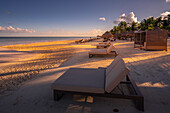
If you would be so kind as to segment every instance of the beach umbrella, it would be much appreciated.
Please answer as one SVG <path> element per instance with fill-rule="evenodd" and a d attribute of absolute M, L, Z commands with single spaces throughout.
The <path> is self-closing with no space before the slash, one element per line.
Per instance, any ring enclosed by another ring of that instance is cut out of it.
<path fill-rule="evenodd" d="M 117 33 L 113 35 L 115 36 L 113 37 L 117 38 L 121 37 L 121 34 L 119 33 Z"/>
<path fill-rule="evenodd" d="M 106 31 L 102 36 L 102 38 L 108 38 L 106 39 L 113 37 L 113 34 L 108 31 Z"/>
<path fill-rule="evenodd" d="M 121 35 L 121 37 L 127 37 L 127 32 L 122 32 Z"/>

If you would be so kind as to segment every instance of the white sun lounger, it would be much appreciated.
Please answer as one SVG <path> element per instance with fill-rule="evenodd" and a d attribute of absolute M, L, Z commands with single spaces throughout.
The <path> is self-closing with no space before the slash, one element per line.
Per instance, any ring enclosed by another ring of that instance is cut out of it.
<path fill-rule="evenodd" d="M 100 43 L 96 45 L 97 50 L 98 49 L 102 48 L 106 48 L 110 46 L 111 44 L 109 40 L 107 43 Z"/>
<path fill-rule="evenodd" d="M 79 68 L 71 68 L 68 70 L 54 82 L 51 86 L 52 89 L 54 94 L 54 100 L 60 100 L 64 93 L 65 94 L 78 94 L 83 95 L 94 96 L 107 97 L 114 98 L 131 99 L 135 101 L 138 109 L 140 110 L 144 110 L 144 98 L 135 83 L 128 74 L 129 70 L 126 66 L 124 62 L 121 58 L 122 57 L 117 56 L 113 62 L 105 69 L 104 68 L 100 69 Z M 118 93 L 114 93 L 115 88 L 121 85 L 122 84 L 126 84 L 129 86 L 131 94 L 126 94 L 122 91 L 119 89 L 122 93 L 123 94 Z M 126 81 L 122 81 L 126 76 Z"/>
<path fill-rule="evenodd" d="M 116 51 L 111 51 L 115 48 L 112 43 L 107 49 L 93 49 L 89 51 L 89 58 L 91 58 L 95 55 L 103 55 L 114 54 L 116 57 L 118 55 Z"/>
<path fill-rule="evenodd" d="M 106 45 L 110 43 L 110 41 L 106 41 L 108 42 L 99 42 L 99 44 L 106 44 Z"/>

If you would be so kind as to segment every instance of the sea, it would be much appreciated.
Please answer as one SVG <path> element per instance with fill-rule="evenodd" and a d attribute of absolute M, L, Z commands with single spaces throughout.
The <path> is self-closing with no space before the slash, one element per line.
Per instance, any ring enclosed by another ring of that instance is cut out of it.
<path fill-rule="evenodd" d="M 82 39 L 91 38 L 89 37 L 0 37 L 0 46 L 12 45 L 21 44 L 26 44 L 40 42 L 49 42 L 54 41 L 69 40 L 78 39 Z"/>

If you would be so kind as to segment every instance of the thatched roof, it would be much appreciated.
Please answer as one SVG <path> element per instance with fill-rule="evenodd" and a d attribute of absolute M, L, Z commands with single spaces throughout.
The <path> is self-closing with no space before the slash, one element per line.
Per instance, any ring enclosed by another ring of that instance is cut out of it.
<path fill-rule="evenodd" d="M 134 32 L 132 31 L 128 32 L 127 33 L 128 36 L 133 36 L 131 37 L 135 36 Z"/>
<path fill-rule="evenodd" d="M 106 31 L 102 36 L 102 38 L 108 38 L 113 37 L 113 34 L 108 31 Z"/>
<path fill-rule="evenodd" d="M 116 33 L 115 35 L 114 33 L 114 37 L 118 38 L 119 37 L 122 35 L 120 33 Z"/>
<path fill-rule="evenodd" d="M 127 32 L 122 32 L 121 35 L 122 37 L 126 37 L 127 36 Z"/>

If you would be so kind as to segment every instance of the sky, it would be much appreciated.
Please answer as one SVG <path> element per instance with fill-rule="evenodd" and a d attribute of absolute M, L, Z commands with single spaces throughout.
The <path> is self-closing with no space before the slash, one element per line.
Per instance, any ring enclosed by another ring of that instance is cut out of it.
<path fill-rule="evenodd" d="M 106 31 L 111 29 L 121 21 L 132 22 L 132 21 L 139 22 L 146 18 L 152 16 L 157 17 L 163 15 L 170 14 L 170 0 L 0 0 L 0 37 L 7 36 L 66 36 L 95 36 L 103 34 Z"/>

